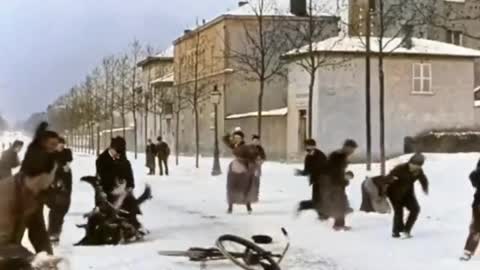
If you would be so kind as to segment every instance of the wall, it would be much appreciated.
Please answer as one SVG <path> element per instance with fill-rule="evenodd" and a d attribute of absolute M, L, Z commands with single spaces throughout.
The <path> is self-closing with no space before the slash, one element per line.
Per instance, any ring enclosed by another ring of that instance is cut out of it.
<path fill-rule="evenodd" d="M 385 59 L 386 88 L 385 107 L 386 127 L 385 131 L 387 152 L 389 156 L 401 154 L 403 150 L 403 141 L 406 136 L 413 136 L 427 130 L 436 129 L 448 129 L 471 128 L 474 123 L 474 117 L 472 88 L 473 84 L 473 65 L 472 60 L 448 58 L 409 57 L 409 59 L 395 56 Z M 318 70 L 317 89 L 314 100 L 314 137 L 319 143 L 321 148 L 328 152 L 340 147 L 343 141 L 348 138 L 356 139 L 360 146 L 357 158 L 364 158 L 366 137 L 365 133 L 364 58 L 354 57 L 349 61 L 341 66 Z M 415 95 L 411 93 L 412 87 L 412 64 L 421 61 L 432 63 L 434 95 Z M 378 90 L 377 60 L 373 59 L 372 64 L 372 139 L 374 157 L 379 157 Z M 293 81 L 290 88 L 299 88 Z M 299 68 L 292 65 L 292 69 Z M 299 75 L 302 71 L 295 71 Z M 302 81 L 302 77 L 295 81 Z"/>
<path fill-rule="evenodd" d="M 286 137 L 286 116 L 269 116 L 263 118 L 262 127 L 262 144 L 264 147 L 267 154 L 267 159 L 272 160 L 286 160 L 286 148 L 287 144 Z M 250 143 L 252 135 L 257 133 L 257 117 L 246 117 L 246 118 L 227 120 L 225 121 L 226 130 L 230 132 L 234 130 L 237 126 L 241 127 L 246 136 L 246 141 Z"/>

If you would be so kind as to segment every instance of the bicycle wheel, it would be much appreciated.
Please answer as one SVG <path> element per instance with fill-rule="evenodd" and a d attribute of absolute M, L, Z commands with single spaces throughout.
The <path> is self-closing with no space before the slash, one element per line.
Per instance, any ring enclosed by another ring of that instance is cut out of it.
<path fill-rule="evenodd" d="M 233 235 L 223 235 L 218 238 L 216 245 L 221 253 L 235 264 L 245 270 L 257 270 L 261 269 L 276 270 L 281 270 L 279 266 L 272 256 L 271 252 L 266 251 L 262 248 L 250 241 L 240 237 Z M 231 251 L 226 248 L 230 245 L 236 246 L 240 248 L 244 248 L 244 251 L 242 252 Z"/>

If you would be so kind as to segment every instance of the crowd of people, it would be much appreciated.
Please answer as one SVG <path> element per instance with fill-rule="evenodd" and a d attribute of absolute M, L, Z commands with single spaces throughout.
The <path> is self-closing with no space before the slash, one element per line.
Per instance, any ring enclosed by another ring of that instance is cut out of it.
<path fill-rule="evenodd" d="M 49 130 L 45 122 L 38 127 L 21 163 L 19 157 L 24 143 L 16 140 L 2 154 L 0 161 L 0 214 L 2 218 L 0 225 L 0 253 L 13 251 L 17 254 L 31 254 L 20 244 L 26 230 L 35 252 L 53 253 L 52 244 L 59 241 L 65 216 L 70 208 L 72 189 L 72 173 L 70 165 L 73 160 L 72 151 L 66 147 L 66 141 L 56 132 Z M 122 227 L 130 229 L 129 238 L 140 240 L 147 232 L 136 217 L 141 214 L 140 205 L 151 197 L 149 188 L 137 199 L 133 194 L 135 183 L 132 167 L 126 155 L 127 149 L 126 141 L 120 136 L 111 139 L 110 145 L 96 160 L 96 176 L 81 178 L 95 186 L 95 208 L 87 214 L 86 235 L 78 244 L 118 244 L 127 233 L 114 228 Z M 348 170 L 350 159 L 358 147 L 357 142 L 347 139 L 341 148 L 327 155 L 320 150 L 315 140 L 309 139 L 305 141 L 306 154 L 303 169 L 295 171 L 295 175 L 308 177 L 312 191 L 310 199 L 298 203 L 297 214 L 307 210 L 315 210 L 320 221 L 333 220 L 333 229 L 337 231 L 350 230 L 345 218 L 354 210 L 350 205 L 346 190 L 355 174 Z M 393 212 L 392 238 L 411 238 L 413 229 L 420 212 L 420 206 L 415 193 L 414 184 L 418 181 L 426 195 L 429 190 L 429 182 L 422 168 L 425 162 L 425 155 L 416 152 L 407 162 L 398 165 L 385 175 L 365 178 L 361 186 L 362 200 L 360 211 L 385 214 Z M 259 202 L 260 184 L 263 164 L 267 158 L 259 136 L 253 134 L 250 142 L 246 142 L 244 131 L 238 129 L 223 137 L 223 142 L 232 152 L 234 158 L 228 166 L 226 189 L 227 213 L 232 214 L 234 205 L 244 205 L 249 214 L 253 212 L 252 204 Z M 475 252 L 480 241 L 480 162 L 469 177 L 476 191 L 472 208 L 472 221 L 462 260 L 469 260 Z M 146 147 L 146 165 L 150 175 L 155 175 L 157 160 L 160 174 L 169 174 L 168 161 L 170 150 L 168 144 L 159 136 L 155 145 L 150 139 Z M 50 209 L 47 228 L 43 213 L 44 206 Z M 110 226 L 113 219 L 124 225 Z M 408 210 L 408 218 L 404 218 L 404 209 Z M 13 169 L 20 167 L 18 173 L 13 174 Z"/>

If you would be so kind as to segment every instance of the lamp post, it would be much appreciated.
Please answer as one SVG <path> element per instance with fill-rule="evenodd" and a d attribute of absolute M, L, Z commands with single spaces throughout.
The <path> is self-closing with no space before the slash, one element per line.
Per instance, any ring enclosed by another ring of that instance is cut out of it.
<path fill-rule="evenodd" d="M 211 101 L 214 107 L 214 160 L 212 172 L 212 176 L 217 176 L 221 174 L 221 171 L 219 157 L 218 133 L 218 106 L 220 102 L 221 97 L 221 93 L 218 90 L 218 89 L 217 85 L 215 85 L 213 90 L 210 95 Z"/>

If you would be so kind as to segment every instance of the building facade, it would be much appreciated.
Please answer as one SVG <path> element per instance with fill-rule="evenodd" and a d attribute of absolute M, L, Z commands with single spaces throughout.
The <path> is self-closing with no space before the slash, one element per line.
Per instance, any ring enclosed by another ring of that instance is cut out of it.
<path fill-rule="evenodd" d="M 384 67 L 385 75 L 385 125 L 386 153 L 389 158 L 403 153 L 405 139 L 431 130 L 468 129 L 476 126 L 476 115 L 472 90 L 474 83 L 474 59 L 480 56 L 480 51 L 473 50 L 439 42 L 421 39 L 413 39 L 414 48 L 409 49 L 400 47 L 397 51 L 385 57 Z M 365 146 L 366 138 L 365 115 L 365 60 L 363 42 L 355 38 L 332 38 L 316 45 L 320 54 L 328 55 L 332 59 L 349 59 L 344 62 L 331 68 L 318 70 L 317 81 L 314 95 L 313 134 L 321 149 L 328 152 L 340 147 L 343 141 L 348 138 L 356 140 L 360 146 L 357 156 L 358 159 L 364 159 L 366 151 Z M 299 89 L 304 89 L 308 76 L 295 62 L 299 60 L 294 58 L 290 64 L 289 77 L 289 94 L 291 98 L 289 104 L 288 140 L 289 153 L 293 155 L 300 149 L 297 130 L 302 125 L 300 112 L 297 107 Z M 373 157 L 379 159 L 379 101 L 378 68 L 371 68 L 372 79 L 371 96 L 372 103 L 371 112 Z M 376 67 L 378 58 L 372 56 L 372 67 Z"/>

